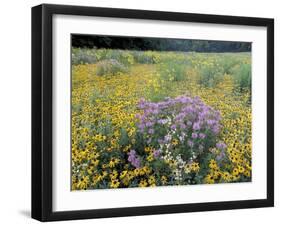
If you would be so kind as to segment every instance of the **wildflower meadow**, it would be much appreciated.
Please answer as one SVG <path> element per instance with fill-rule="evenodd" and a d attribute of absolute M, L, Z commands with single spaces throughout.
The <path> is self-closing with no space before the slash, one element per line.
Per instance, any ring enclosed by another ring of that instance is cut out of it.
<path fill-rule="evenodd" d="M 252 156 L 251 111 L 251 52 L 227 52 L 175 51 L 146 50 L 76 47 L 72 47 L 72 118 L 71 122 L 72 130 L 72 164 L 71 168 L 72 176 L 72 190 L 102 189 L 117 188 L 167 186 L 247 182 L 251 181 Z"/>

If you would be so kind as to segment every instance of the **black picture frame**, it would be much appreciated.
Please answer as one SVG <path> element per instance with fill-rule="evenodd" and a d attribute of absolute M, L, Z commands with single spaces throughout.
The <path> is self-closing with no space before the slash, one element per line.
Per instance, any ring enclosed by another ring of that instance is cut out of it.
<path fill-rule="evenodd" d="M 43 4 L 32 8 L 32 218 L 42 221 L 50 221 L 95 218 L 116 217 L 142 215 L 203 211 L 237 209 L 247 208 L 268 207 L 274 206 L 274 19 L 230 16 L 197 14 L 169 12 L 123 9 L 57 5 Z M 53 89 L 52 68 L 52 19 L 54 14 L 104 17 L 172 21 L 207 23 L 229 25 L 241 25 L 267 27 L 267 198 L 254 200 L 217 202 L 186 204 L 177 204 L 154 206 L 84 210 L 79 210 L 56 212 L 52 210 L 53 197 L 52 192 L 52 108 Z"/>

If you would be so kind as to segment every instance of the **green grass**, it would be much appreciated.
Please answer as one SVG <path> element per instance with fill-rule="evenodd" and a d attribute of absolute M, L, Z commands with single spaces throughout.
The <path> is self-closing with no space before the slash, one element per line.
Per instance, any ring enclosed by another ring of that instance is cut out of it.
<path fill-rule="evenodd" d="M 205 87 L 214 88 L 221 80 L 224 75 L 227 74 L 232 76 L 238 89 L 242 91 L 246 89 L 251 90 L 251 53 L 198 53 L 190 52 L 186 53 L 182 52 L 170 52 L 148 51 L 134 51 L 124 50 L 100 49 L 72 48 L 72 65 L 83 64 L 96 64 L 97 66 L 96 74 L 102 76 L 107 74 L 111 75 L 115 75 L 119 73 L 126 73 L 134 64 L 146 64 L 155 65 L 160 76 L 161 80 L 171 82 L 178 82 L 190 79 L 189 78 L 188 70 L 191 69 L 196 71 L 199 84 Z M 161 99 L 163 94 L 156 93 L 157 99 Z"/>
<path fill-rule="evenodd" d="M 103 60 L 97 63 L 96 74 L 100 76 L 109 75 L 116 75 L 120 73 L 124 73 L 128 72 L 128 67 L 125 66 L 125 65 L 114 59 L 109 59 L 111 60 Z"/>

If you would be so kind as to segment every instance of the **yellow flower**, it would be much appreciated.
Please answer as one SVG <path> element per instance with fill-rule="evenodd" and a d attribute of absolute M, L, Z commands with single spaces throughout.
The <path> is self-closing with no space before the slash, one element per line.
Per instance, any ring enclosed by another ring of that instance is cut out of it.
<path fill-rule="evenodd" d="M 139 171 L 139 175 L 143 176 L 144 174 L 145 176 L 146 170 L 145 172 L 144 168 L 140 168 Z"/>
<path fill-rule="evenodd" d="M 184 170 L 186 174 L 188 174 L 192 171 L 191 164 L 186 164 Z"/>
<path fill-rule="evenodd" d="M 143 169 L 146 174 L 148 174 L 152 171 L 151 170 L 148 166 L 144 166 Z"/>
<path fill-rule="evenodd" d="M 115 169 L 110 175 L 111 180 L 113 180 L 117 178 L 118 177 L 118 173 Z"/>
<path fill-rule="evenodd" d="M 95 185 L 99 182 L 101 181 L 102 177 L 102 175 L 98 174 L 97 174 L 93 176 L 93 184 Z"/>
<path fill-rule="evenodd" d="M 108 165 L 106 164 L 102 164 L 102 169 L 104 169 L 108 167 Z"/>
<path fill-rule="evenodd" d="M 97 166 L 99 164 L 99 160 L 98 159 L 94 159 L 90 162 L 95 166 Z"/>
<path fill-rule="evenodd" d="M 199 163 L 193 162 L 191 165 L 191 170 L 197 172 L 201 169 L 200 168 Z"/>
<path fill-rule="evenodd" d="M 146 160 L 150 162 L 153 161 L 154 158 L 152 154 L 148 155 L 146 159 L 148 159 Z"/>
<path fill-rule="evenodd" d="M 107 171 L 103 171 L 102 174 L 102 176 L 103 178 L 107 176 L 108 174 L 108 172 Z"/>
<path fill-rule="evenodd" d="M 243 173 L 245 171 L 244 167 L 240 166 L 238 166 L 238 169 L 239 173 Z"/>
<path fill-rule="evenodd" d="M 148 184 L 146 180 L 144 179 L 142 179 L 139 184 L 139 187 L 147 187 Z"/>
<path fill-rule="evenodd" d="M 234 168 L 232 172 L 232 175 L 237 176 L 239 174 L 239 170 L 236 168 Z"/>
<path fill-rule="evenodd" d="M 118 188 L 120 184 L 120 182 L 116 179 L 114 180 L 112 180 L 110 184 L 110 187 L 113 188 Z"/>
<path fill-rule="evenodd" d="M 110 164 L 108 164 L 110 168 L 114 168 L 120 161 L 119 159 L 113 158 L 112 158 L 109 163 Z"/>
<path fill-rule="evenodd" d="M 216 161 L 213 159 L 211 159 L 209 163 L 209 167 L 212 169 L 218 169 L 218 167 Z"/>
<path fill-rule="evenodd" d="M 135 175 L 133 171 L 129 171 L 127 175 L 129 180 L 133 179 Z"/>
<path fill-rule="evenodd" d="M 167 177 L 163 175 L 162 177 L 161 175 L 161 181 L 164 186 L 167 182 Z"/>
<path fill-rule="evenodd" d="M 131 127 L 133 128 L 130 128 L 128 132 L 128 136 L 130 137 L 134 134 L 135 130 L 135 128 Z"/>
<path fill-rule="evenodd" d="M 137 168 L 135 169 L 134 170 L 134 175 L 137 176 L 140 174 L 140 170 L 141 169 Z"/>
<path fill-rule="evenodd" d="M 251 172 L 249 170 L 245 170 L 247 171 L 244 171 L 244 175 L 247 177 L 251 177 Z"/>
<path fill-rule="evenodd" d="M 152 148 L 150 147 L 145 147 L 145 152 L 151 152 L 152 150 Z"/>
<path fill-rule="evenodd" d="M 172 142 L 172 143 L 174 146 L 178 145 L 179 141 L 177 139 L 173 139 Z"/>
<path fill-rule="evenodd" d="M 126 169 L 124 172 L 123 170 L 121 174 L 120 175 L 120 179 L 124 178 L 127 174 L 128 172 Z"/>
<path fill-rule="evenodd" d="M 148 182 L 151 186 L 151 184 L 155 184 L 156 181 L 154 176 L 149 176 Z"/>
<path fill-rule="evenodd" d="M 80 189 L 86 189 L 88 187 L 89 183 L 89 176 L 85 176 L 81 178 L 77 183 L 77 188 Z"/>
<path fill-rule="evenodd" d="M 206 183 L 211 184 L 215 183 L 215 180 L 213 175 L 209 174 L 208 174 L 205 179 Z"/>
<path fill-rule="evenodd" d="M 214 179 L 218 179 L 221 174 L 219 170 L 216 169 L 212 171 L 212 175 L 214 176 Z"/>
<path fill-rule="evenodd" d="M 222 173 L 222 177 L 225 181 L 229 182 L 227 181 L 231 181 L 231 176 L 229 172 L 224 172 Z"/>

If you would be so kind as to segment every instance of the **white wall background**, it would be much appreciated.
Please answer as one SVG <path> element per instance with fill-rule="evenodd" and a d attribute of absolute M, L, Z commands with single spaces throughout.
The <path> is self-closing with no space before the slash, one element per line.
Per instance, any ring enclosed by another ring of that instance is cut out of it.
<path fill-rule="evenodd" d="M 0 224 L 5 226 L 12 225 L 38 225 L 38 222 L 30 218 L 30 198 L 31 180 L 30 176 L 31 160 L 31 90 L 31 24 L 31 7 L 44 2 L 32 0 L 22 1 L 18 0 L 1 2 L 0 21 L 1 25 L 0 44 L 0 74 L 1 78 L 0 87 L 0 212 Z M 281 65 L 277 62 L 281 61 L 281 18 L 279 1 L 275 0 L 258 1 L 232 0 L 234 1 L 216 0 L 209 1 L 197 0 L 193 1 L 181 0 L 166 1 L 160 0 L 141 0 L 137 1 L 127 0 L 97 0 L 93 1 L 87 0 L 62 0 L 58 1 L 47 1 L 43 3 L 66 4 L 111 7 L 184 12 L 218 14 L 275 18 L 275 90 L 275 166 L 275 187 L 276 193 L 275 208 L 268 208 L 194 213 L 118 218 L 62 222 L 51 223 L 58 225 L 93 225 L 142 225 L 151 224 L 172 225 L 176 224 L 219 225 L 259 224 L 263 225 L 280 220 L 279 214 L 281 210 L 281 167 L 277 160 L 281 157 L 280 151 L 281 147 L 281 108 L 279 104 L 281 96 L 281 89 L 277 89 L 280 82 Z"/>

